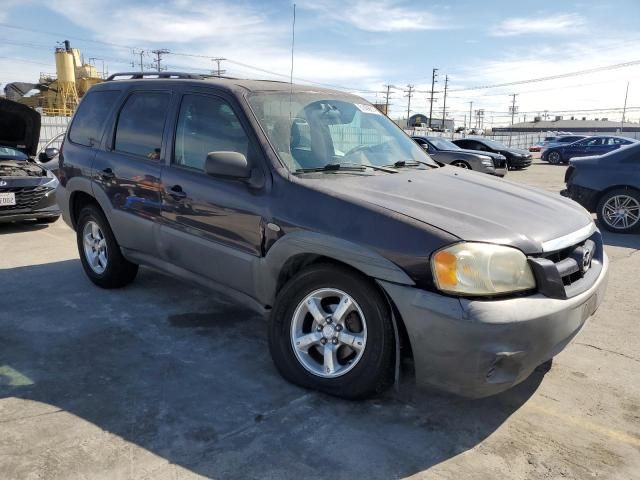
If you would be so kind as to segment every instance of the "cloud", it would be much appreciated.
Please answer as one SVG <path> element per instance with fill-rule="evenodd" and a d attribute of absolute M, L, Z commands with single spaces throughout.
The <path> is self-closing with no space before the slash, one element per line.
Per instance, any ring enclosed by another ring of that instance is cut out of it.
<path fill-rule="evenodd" d="M 230 62 L 222 62 L 229 75 L 259 78 L 287 79 L 290 68 L 290 27 L 288 18 L 279 16 L 270 17 L 268 8 L 260 4 L 252 6 L 247 3 L 216 0 L 205 3 L 195 0 L 171 0 L 144 6 L 121 0 L 53 0 L 41 4 L 88 31 L 96 40 L 145 49 L 166 48 L 172 52 L 187 53 L 195 56 L 166 55 L 163 60 L 173 70 L 210 71 L 215 67 L 209 58 L 197 58 L 198 55 L 209 57 L 223 57 L 263 69 L 278 72 L 283 76 L 271 75 Z M 298 49 L 295 58 L 294 78 L 305 78 L 334 83 L 352 79 L 360 79 L 378 75 L 378 70 L 360 59 L 341 54 L 323 55 Z M 122 58 L 131 57 L 131 51 L 113 48 L 111 54 L 91 54 L 91 50 L 105 47 L 85 47 L 87 55 Z"/>
<path fill-rule="evenodd" d="M 579 14 L 571 13 L 564 14 L 540 14 L 534 17 L 515 17 L 506 19 L 500 23 L 497 27 L 492 27 L 489 33 L 493 36 L 512 36 L 538 34 L 545 34 L 564 35 L 576 33 L 583 30 L 586 26 L 586 19 Z"/>
<path fill-rule="evenodd" d="M 358 0 L 351 2 L 347 2 L 336 0 L 315 0 L 309 4 L 301 4 L 300 7 L 318 12 L 324 17 L 337 22 L 349 24 L 363 31 L 376 32 L 390 32 L 438 30 L 451 28 L 451 23 L 444 18 L 429 12 L 417 4 L 413 4 L 405 7 L 395 0 Z"/>

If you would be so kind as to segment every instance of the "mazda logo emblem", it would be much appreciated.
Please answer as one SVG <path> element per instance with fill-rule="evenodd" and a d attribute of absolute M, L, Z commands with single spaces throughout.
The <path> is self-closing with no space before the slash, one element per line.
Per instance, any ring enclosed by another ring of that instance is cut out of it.
<path fill-rule="evenodd" d="M 585 272 L 590 268 L 592 259 L 592 253 L 590 249 L 584 249 L 583 253 L 582 262 L 582 271 Z"/>

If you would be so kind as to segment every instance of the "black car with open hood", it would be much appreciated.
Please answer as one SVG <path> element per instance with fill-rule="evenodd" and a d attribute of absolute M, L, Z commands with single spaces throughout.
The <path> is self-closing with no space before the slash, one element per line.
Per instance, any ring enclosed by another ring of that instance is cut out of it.
<path fill-rule="evenodd" d="M 0 222 L 22 221 L 32 219 L 46 223 L 55 221 L 60 214 L 55 198 L 55 189 L 58 183 L 56 177 L 33 160 L 38 147 L 41 120 L 38 112 L 25 105 L 5 99 L 0 99 Z"/>

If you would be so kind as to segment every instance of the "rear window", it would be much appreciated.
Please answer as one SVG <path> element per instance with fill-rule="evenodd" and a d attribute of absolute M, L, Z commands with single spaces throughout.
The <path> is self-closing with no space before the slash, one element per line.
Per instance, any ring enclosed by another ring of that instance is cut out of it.
<path fill-rule="evenodd" d="M 69 134 L 70 141 L 77 144 L 88 146 L 95 146 L 101 141 L 104 126 L 109 112 L 113 104 L 117 99 L 120 93 L 119 91 L 111 90 L 106 91 L 97 91 L 88 93 L 82 101 L 75 115 Z"/>
<path fill-rule="evenodd" d="M 143 156 L 152 160 L 158 160 L 160 155 L 164 126 L 168 110 L 170 94 L 162 92 L 139 92 L 131 95 L 127 100 L 122 108 L 118 117 L 114 148 L 118 151 Z"/>

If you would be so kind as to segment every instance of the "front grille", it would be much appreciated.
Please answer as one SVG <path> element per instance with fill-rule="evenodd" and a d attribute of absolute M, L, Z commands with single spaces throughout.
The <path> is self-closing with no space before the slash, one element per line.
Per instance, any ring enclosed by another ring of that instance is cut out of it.
<path fill-rule="evenodd" d="M 493 160 L 494 168 L 506 168 L 507 164 L 507 162 L 506 158 L 504 159 L 498 159 L 494 158 Z"/>
<path fill-rule="evenodd" d="M 15 205 L 6 205 L 0 206 L 0 213 L 11 212 L 21 210 L 31 210 L 45 195 L 48 189 L 47 187 L 39 186 L 30 186 L 26 187 L 1 188 L 0 192 L 4 193 L 11 192 L 15 193 L 16 203 Z"/>
<path fill-rule="evenodd" d="M 536 257 L 530 257 L 529 262 L 535 275 L 539 292 L 553 298 L 570 298 L 587 290 L 597 279 L 602 268 L 603 254 L 602 238 L 600 232 L 596 232 L 589 238 L 575 245 L 553 252 L 545 253 Z"/>

